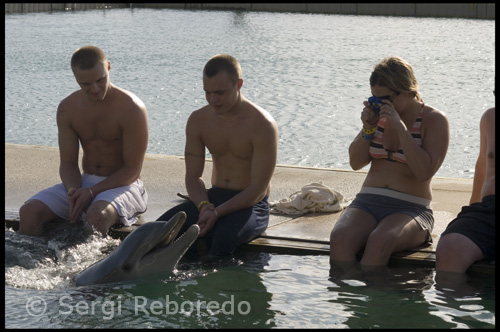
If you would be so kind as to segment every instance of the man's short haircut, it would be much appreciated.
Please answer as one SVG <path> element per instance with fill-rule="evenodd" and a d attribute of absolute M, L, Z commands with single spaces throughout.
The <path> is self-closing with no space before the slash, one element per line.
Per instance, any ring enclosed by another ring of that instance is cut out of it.
<path fill-rule="evenodd" d="M 93 46 L 88 45 L 78 48 L 73 54 L 71 60 L 71 66 L 72 70 L 77 68 L 81 70 L 89 70 L 93 68 L 99 62 L 104 63 L 102 64 L 107 64 L 107 58 L 104 53 L 100 48 Z"/>
<path fill-rule="evenodd" d="M 213 77 L 222 71 L 227 72 L 231 79 L 234 85 L 238 82 L 238 80 L 242 78 L 242 72 L 241 67 L 239 63 L 235 58 L 230 55 L 226 54 L 219 54 L 212 57 L 206 64 L 203 70 L 203 75 L 209 78 Z"/>

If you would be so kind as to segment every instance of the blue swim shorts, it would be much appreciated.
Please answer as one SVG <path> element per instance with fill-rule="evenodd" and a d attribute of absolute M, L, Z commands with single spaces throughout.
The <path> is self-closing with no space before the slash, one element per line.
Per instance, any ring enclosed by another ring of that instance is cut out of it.
<path fill-rule="evenodd" d="M 205 237 L 208 251 L 211 256 L 223 256 L 234 253 L 237 248 L 243 244 L 249 242 L 264 233 L 268 226 L 270 214 L 270 209 L 267 195 L 263 199 L 252 206 L 235 211 L 218 219 L 213 228 Z M 192 224 L 196 224 L 199 216 L 199 212 L 195 204 L 189 200 L 170 209 L 156 220 L 168 220 L 180 211 L 186 212 L 187 218 L 179 234 L 183 234 Z M 216 206 L 219 206 L 241 192 L 239 191 L 220 188 L 214 186 L 207 190 L 208 200 Z"/>

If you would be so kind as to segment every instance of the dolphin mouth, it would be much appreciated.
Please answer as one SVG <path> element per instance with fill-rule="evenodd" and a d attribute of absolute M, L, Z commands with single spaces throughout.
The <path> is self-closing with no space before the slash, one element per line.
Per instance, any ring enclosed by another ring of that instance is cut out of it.
<path fill-rule="evenodd" d="M 176 238 L 185 222 L 185 218 L 178 218 L 173 226 L 166 224 L 160 233 L 164 233 L 160 238 L 158 243 L 147 252 L 144 257 L 157 252 L 163 250 L 167 248 L 174 243 L 180 240 L 185 234 L 184 234 L 178 238 Z"/>
<path fill-rule="evenodd" d="M 169 229 L 168 225 L 165 226 L 166 230 L 165 229 L 166 234 L 163 235 L 163 237 L 160 241 L 152 250 L 165 247 L 171 244 L 176 241 L 177 240 L 175 240 L 177 236 L 185 222 L 185 218 L 179 218 L 179 219 L 171 229 Z"/>
<path fill-rule="evenodd" d="M 177 219 L 174 225 L 165 225 L 162 232 L 166 232 L 161 237 L 158 243 L 153 247 L 149 251 L 143 255 L 143 259 L 147 259 L 150 256 L 160 255 L 164 252 L 171 248 L 175 247 L 179 249 L 185 247 L 186 251 L 198 236 L 199 232 L 199 226 L 195 224 L 190 226 L 183 234 L 177 237 L 185 222 L 185 216 L 183 219 L 182 217 Z"/>

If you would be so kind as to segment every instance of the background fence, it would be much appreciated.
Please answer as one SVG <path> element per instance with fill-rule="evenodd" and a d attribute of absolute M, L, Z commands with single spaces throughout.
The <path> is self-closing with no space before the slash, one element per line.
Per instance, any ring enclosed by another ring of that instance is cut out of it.
<path fill-rule="evenodd" d="M 176 9 L 209 10 L 213 9 L 220 10 L 236 10 L 282 12 L 315 13 L 351 15 L 371 15 L 394 16 L 423 17 L 463 18 L 474 19 L 495 19 L 495 3 L 375 3 L 5 3 L 5 14 L 14 13 L 47 12 L 55 11 L 121 8 L 169 8 Z"/>

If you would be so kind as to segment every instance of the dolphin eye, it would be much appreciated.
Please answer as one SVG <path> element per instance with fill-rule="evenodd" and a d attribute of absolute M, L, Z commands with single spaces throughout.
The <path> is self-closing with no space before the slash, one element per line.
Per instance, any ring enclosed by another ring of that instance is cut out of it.
<path fill-rule="evenodd" d="M 132 267 L 131 266 L 127 264 L 128 265 L 125 265 L 123 266 L 123 270 L 128 271 L 132 270 Z"/>

